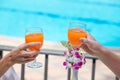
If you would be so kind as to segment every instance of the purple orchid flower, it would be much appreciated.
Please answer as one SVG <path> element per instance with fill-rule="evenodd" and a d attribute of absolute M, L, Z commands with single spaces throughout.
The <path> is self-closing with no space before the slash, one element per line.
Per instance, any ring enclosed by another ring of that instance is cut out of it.
<path fill-rule="evenodd" d="M 75 57 L 78 58 L 82 59 L 82 56 L 78 53 L 80 52 L 75 52 Z"/>
<path fill-rule="evenodd" d="M 66 66 L 67 64 L 66 60 L 65 62 L 64 60 L 63 65 Z"/>
<path fill-rule="evenodd" d="M 86 60 L 85 57 L 79 52 L 80 49 L 78 48 L 77 50 L 73 50 L 73 49 L 69 50 L 69 54 L 67 54 L 67 51 L 64 52 L 64 55 L 66 55 L 67 57 L 66 61 L 63 62 L 63 65 L 66 66 L 66 69 L 71 68 L 72 67 L 73 69 L 77 70 L 82 67 L 82 65 L 84 65 L 86 63 Z M 68 59 L 68 58 L 70 58 Z M 72 61 L 73 60 L 73 62 Z M 69 60 L 70 59 L 70 60 Z"/>
<path fill-rule="evenodd" d="M 67 51 L 64 51 L 64 55 L 68 54 L 67 53 Z"/>
<path fill-rule="evenodd" d="M 74 50 L 72 49 L 68 51 L 70 52 L 68 53 L 72 54 Z"/>
<path fill-rule="evenodd" d="M 79 63 L 74 63 L 73 66 L 74 69 L 77 70 L 80 68 L 81 68 L 82 64 L 82 62 L 77 62 Z"/>

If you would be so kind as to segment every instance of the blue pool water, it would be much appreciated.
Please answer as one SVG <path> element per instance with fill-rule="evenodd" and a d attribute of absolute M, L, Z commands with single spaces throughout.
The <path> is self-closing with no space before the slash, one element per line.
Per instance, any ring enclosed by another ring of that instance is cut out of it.
<path fill-rule="evenodd" d="M 40 26 L 43 28 L 46 42 L 47 41 L 59 42 L 62 40 L 67 40 L 67 32 L 68 26 L 70 21 L 79 21 L 83 22 L 87 24 L 87 31 L 91 33 L 99 42 L 105 46 L 116 47 L 120 47 L 120 4 L 120 0 L 0 0 L 0 35 L 4 35 L 17 37 L 24 38 L 25 28 L 27 27 L 36 26 Z"/>

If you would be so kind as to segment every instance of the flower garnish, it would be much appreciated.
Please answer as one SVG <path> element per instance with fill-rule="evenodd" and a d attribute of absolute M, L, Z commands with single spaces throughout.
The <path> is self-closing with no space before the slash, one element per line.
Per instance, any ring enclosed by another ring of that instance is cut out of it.
<path fill-rule="evenodd" d="M 64 54 L 66 57 L 65 61 L 63 63 L 64 66 L 66 66 L 66 68 L 75 68 L 73 69 L 77 70 L 82 67 L 82 64 L 83 66 L 86 62 L 85 56 L 84 53 L 85 53 L 84 50 L 83 50 L 80 48 L 75 49 L 75 50 L 71 47 L 69 43 L 65 41 L 62 41 L 61 44 L 68 49 L 68 51 L 64 51 Z"/>

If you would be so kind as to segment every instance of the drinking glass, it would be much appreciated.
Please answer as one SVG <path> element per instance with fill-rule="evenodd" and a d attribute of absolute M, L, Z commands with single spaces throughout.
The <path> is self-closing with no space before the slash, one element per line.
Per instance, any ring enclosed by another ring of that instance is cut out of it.
<path fill-rule="evenodd" d="M 68 40 L 73 49 L 76 49 L 80 47 L 82 43 L 80 42 L 80 38 L 86 38 L 87 36 L 87 32 L 85 31 L 86 27 L 86 24 L 79 22 L 70 22 L 68 32 Z"/>
<path fill-rule="evenodd" d="M 43 32 L 41 27 L 30 27 L 26 29 L 25 37 L 25 41 L 26 43 L 33 42 L 40 42 L 41 44 L 37 46 L 31 47 L 27 50 L 29 51 L 40 50 L 43 44 L 43 41 L 44 37 Z M 38 68 L 42 66 L 42 63 L 38 62 L 36 62 L 36 58 L 35 60 L 27 64 L 28 67 L 33 68 Z"/>

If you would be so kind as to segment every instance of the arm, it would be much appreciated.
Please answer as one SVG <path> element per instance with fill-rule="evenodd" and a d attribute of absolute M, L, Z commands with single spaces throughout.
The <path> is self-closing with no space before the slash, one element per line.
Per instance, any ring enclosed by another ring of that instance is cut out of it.
<path fill-rule="evenodd" d="M 4 58 L 3 57 L 1 61 L 0 59 L 0 77 L 13 65 L 15 64 L 11 61 L 11 59 L 10 55 L 6 55 Z"/>
<path fill-rule="evenodd" d="M 31 61 L 35 59 L 39 52 L 40 51 L 26 51 L 26 49 L 32 46 L 37 46 L 41 44 L 37 42 L 31 42 L 33 43 L 29 43 L 21 45 L 14 49 L 3 58 L 0 60 L 0 77 L 12 66 L 17 63 L 26 63 Z"/>
<path fill-rule="evenodd" d="M 110 68 L 112 72 L 114 72 L 120 79 L 120 56 L 117 55 L 108 49 L 104 47 L 101 47 L 100 53 L 95 55 L 109 68 L 109 70 Z"/>
<path fill-rule="evenodd" d="M 89 34 L 88 33 L 87 39 L 81 39 L 82 44 L 81 48 L 82 48 L 87 52 L 92 55 L 98 57 L 110 70 L 111 68 L 112 73 L 113 71 L 120 79 L 120 56 L 117 55 L 105 47 L 100 44 Z"/>

